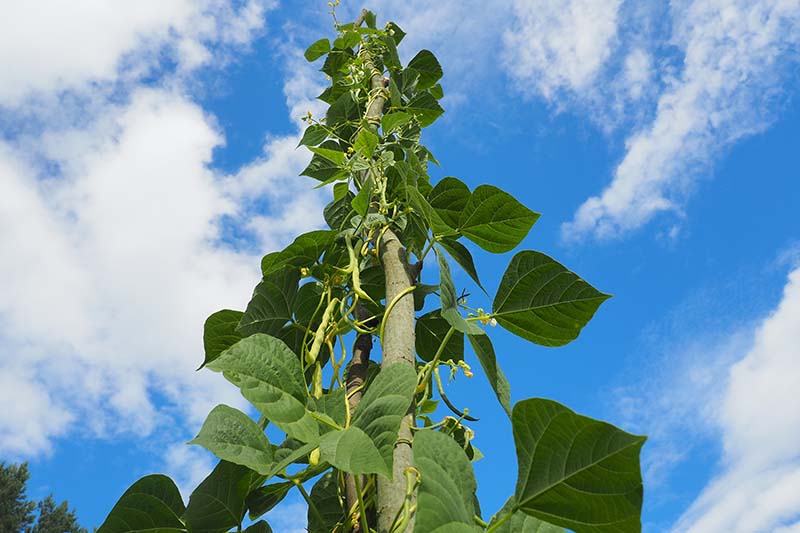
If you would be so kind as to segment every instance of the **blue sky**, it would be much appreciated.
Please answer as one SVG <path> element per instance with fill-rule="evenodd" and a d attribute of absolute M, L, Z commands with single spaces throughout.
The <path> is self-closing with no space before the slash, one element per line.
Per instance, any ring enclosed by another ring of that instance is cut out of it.
<path fill-rule="evenodd" d="M 797 104 L 800 4 L 783 0 L 685 0 L 668 3 L 614 0 L 381 2 L 371 4 L 381 20 L 395 20 L 409 35 L 400 50 L 406 61 L 421 48 L 430 48 L 444 65 L 445 115 L 426 132 L 425 141 L 443 165 L 433 177 L 457 176 L 472 186 L 491 182 L 543 215 L 521 248 L 541 250 L 557 258 L 605 292 L 614 294 L 575 343 L 561 349 L 536 348 L 496 327 L 491 333 L 515 400 L 540 395 L 650 437 L 644 452 L 646 532 L 800 532 L 800 345 L 797 334 L 800 324 L 800 108 Z M 41 0 L 0 6 L 0 406 L 0 459 L 31 461 L 30 496 L 69 499 L 85 526 L 99 525 L 124 488 L 146 472 L 167 472 L 187 491 L 208 473 L 213 461 L 202 450 L 185 445 L 217 402 L 245 408 L 243 399 L 216 374 L 194 371 L 202 357 L 202 322 L 220 308 L 243 309 L 258 278 L 258 258 L 322 223 L 320 214 L 330 191 L 312 191 L 310 180 L 297 176 L 310 154 L 296 149 L 301 115 L 324 108 L 315 98 L 326 80 L 300 56 L 305 46 L 332 31 L 324 2 L 277 2 L 262 0 L 59 2 Z M 470 382 L 462 377 L 450 386 L 455 403 L 473 406 L 478 446 L 487 456 L 475 464 L 484 514 L 494 513 L 513 490 L 516 467 L 510 428 L 480 372 Z M 302 531 L 303 506 L 295 495 L 270 515 L 276 531 Z M 491 294 L 509 257 L 475 252 L 476 263 Z M 344 0 L 342 18 L 362 7 Z M 468 277 L 457 274 L 456 283 L 471 288 Z"/>

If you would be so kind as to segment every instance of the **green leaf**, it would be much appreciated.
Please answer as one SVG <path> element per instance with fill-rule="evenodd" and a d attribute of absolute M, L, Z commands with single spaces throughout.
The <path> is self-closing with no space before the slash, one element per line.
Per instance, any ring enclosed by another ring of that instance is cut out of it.
<path fill-rule="evenodd" d="M 220 353 L 240 340 L 242 336 L 237 330 L 238 325 L 244 313 L 240 311 L 228 310 L 221 310 L 209 316 L 204 325 L 204 333 L 203 338 L 205 354 L 205 358 L 201 368 L 218 357 Z"/>
<path fill-rule="evenodd" d="M 417 86 L 417 90 L 424 90 L 431 87 L 442 77 L 443 73 L 442 68 L 438 61 L 432 52 L 423 49 L 408 63 L 407 68 L 412 69 L 419 74 L 419 80 Z"/>
<path fill-rule="evenodd" d="M 225 378 L 241 389 L 242 394 L 271 422 L 290 436 L 304 442 L 316 442 L 319 437 L 318 424 L 305 407 L 308 395 L 299 359 L 284 342 L 272 336 L 261 334 L 255 334 L 242 340 L 227 350 L 207 367 L 212 370 L 222 372 Z"/>
<path fill-rule="evenodd" d="M 387 135 L 401 128 L 412 120 L 413 116 L 408 113 L 400 111 L 394 111 L 396 112 L 389 113 L 383 116 L 381 125 L 383 134 Z"/>
<path fill-rule="evenodd" d="M 372 179 L 368 178 L 359 190 L 358 194 L 352 199 L 351 205 L 355 211 L 357 213 L 363 217 L 367 214 L 372 193 L 373 186 Z"/>
<path fill-rule="evenodd" d="M 399 45 L 402 40 L 406 34 L 398 25 L 393 22 L 389 22 L 386 29 L 394 39 L 396 45 Z"/>
<path fill-rule="evenodd" d="M 540 215 L 530 210 L 519 202 L 511 195 L 491 185 L 481 185 L 474 190 L 461 214 L 459 221 L 459 229 L 462 234 L 489 252 L 502 253 L 512 250 L 523 240 Z"/>
<path fill-rule="evenodd" d="M 346 425 L 346 402 L 345 398 L 346 392 L 346 388 L 340 387 L 332 391 L 324 394 L 320 398 L 316 399 L 310 398 L 310 404 L 316 412 L 324 415 L 332 421 L 341 426 Z M 327 427 L 324 431 L 328 431 L 331 427 Z"/>
<path fill-rule="evenodd" d="M 444 93 L 442 88 L 440 84 L 437 83 L 432 87 L 428 91 L 438 100 L 442 99 L 444 97 Z"/>
<path fill-rule="evenodd" d="M 420 358 L 427 362 L 431 361 L 438 350 L 451 327 L 449 323 L 441 317 L 440 310 L 436 310 L 417 318 L 415 329 L 415 349 Z M 455 362 L 463 360 L 464 344 L 464 334 L 456 331 L 451 336 L 444 348 L 440 360 L 444 361 L 451 360 Z"/>
<path fill-rule="evenodd" d="M 344 153 L 337 149 L 310 146 L 307 148 L 315 154 L 320 156 L 334 163 L 339 166 L 343 165 L 346 159 Z"/>
<path fill-rule="evenodd" d="M 442 237 L 437 241 L 473 280 L 484 292 L 486 292 L 481 283 L 471 254 L 467 248 L 454 239 Z"/>
<path fill-rule="evenodd" d="M 339 179 L 340 176 L 346 178 L 347 172 L 342 169 L 340 165 L 327 157 L 315 153 L 309 164 L 300 174 L 302 176 L 307 176 L 322 182 Z M 316 150 L 324 149 L 334 151 L 340 150 L 341 148 L 337 142 L 332 140 L 326 140 L 321 144 L 319 148 L 313 148 Z"/>
<path fill-rule="evenodd" d="M 415 434 L 413 445 L 414 466 L 420 471 L 421 482 L 417 498 L 417 509 L 414 528 L 414 533 L 435 533 L 478 532 L 483 531 L 474 524 L 475 511 L 474 496 L 477 486 L 471 464 L 464 452 L 452 438 L 441 433 L 423 429 Z"/>
<path fill-rule="evenodd" d="M 290 490 L 294 487 L 294 482 L 288 482 L 274 483 L 260 487 L 250 492 L 247 496 L 245 500 L 250 520 L 258 518 L 279 504 L 286 496 Z"/>
<path fill-rule="evenodd" d="M 516 502 L 512 496 L 506 503 L 501 510 L 497 512 L 489 523 L 490 527 L 495 525 L 501 520 L 505 520 L 497 528 L 493 530 L 496 533 L 567 533 L 564 529 L 540 520 L 521 511 L 514 509 Z M 505 517 L 511 515 L 509 519 Z"/>
<path fill-rule="evenodd" d="M 452 326 L 458 331 L 470 335 L 481 335 L 485 334 L 484 330 L 472 321 L 469 322 L 465 320 L 458 310 L 457 299 L 455 289 L 449 267 L 446 259 L 444 255 L 438 248 L 434 247 L 438 262 L 440 273 L 440 296 L 442 307 L 441 316 Z"/>
<path fill-rule="evenodd" d="M 338 486 L 338 476 L 336 471 L 332 470 L 321 477 L 311 489 L 310 497 L 313 507 L 309 506 L 307 520 L 308 533 L 329 533 L 335 530 L 336 525 L 346 520 L 346 514 L 340 502 Z"/>
<path fill-rule="evenodd" d="M 194 491 L 191 496 L 183 518 L 192 533 L 223 533 L 240 525 L 245 513 L 245 498 L 253 484 L 258 478 L 257 474 L 245 467 L 224 461 L 220 461 L 216 467 Z"/>
<path fill-rule="evenodd" d="M 364 430 L 381 454 L 390 472 L 392 464 L 393 450 L 402 418 L 410 407 L 416 386 L 416 372 L 410 366 L 400 363 L 396 363 L 387 368 L 383 368 L 367 389 L 354 414 L 352 421 L 353 426 Z"/>
<path fill-rule="evenodd" d="M 331 51 L 331 47 L 330 42 L 326 37 L 315 42 L 307 48 L 303 55 L 307 61 L 312 62 L 326 54 Z"/>
<path fill-rule="evenodd" d="M 367 434 L 358 427 L 351 426 L 347 429 L 332 431 L 323 436 L 320 443 L 321 458 L 342 471 L 354 474 L 381 474 L 390 478 L 391 471 Z"/>
<path fill-rule="evenodd" d="M 326 126 L 333 127 L 346 122 L 359 121 L 361 116 L 359 105 L 354 99 L 350 91 L 348 91 L 339 96 L 335 102 L 329 108 L 326 115 Z"/>
<path fill-rule="evenodd" d="M 361 129 L 353 146 L 355 151 L 367 159 L 371 159 L 379 143 L 379 139 L 377 135 L 367 129 Z"/>
<path fill-rule="evenodd" d="M 355 196 L 349 189 L 342 198 L 335 199 L 324 208 L 323 216 L 330 227 L 334 230 L 339 231 L 345 226 L 352 216 L 356 214 L 352 207 L 351 203 Z M 339 185 L 347 185 L 345 184 L 336 184 Z"/>
<path fill-rule="evenodd" d="M 629 434 L 609 424 L 577 414 L 557 402 L 544 399 L 530 399 L 516 403 L 512 413 L 512 424 L 518 459 L 519 472 L 515 495 L 518 508 L 528 514 L 579 533 L 624 533 L 641 531 L 640 517 L 643 492 L 639 458 L 640 450 L 647 437 Z"/>
<path fill-rule="evenodd" d="M 333 49 L 328 55 L 321 69 L 320 70 L 336 80 L 342 72 L 343 67 L 354 57 L 354 53 L 350 49 L 338 50 Z"/>
<path fill-rule="evenodd" d="M 336 233 L 330 230 L 316 230 L 298 236 L 288 247 L 281 251 L 268 254 L 263 258 L 261 263 L 262 275 L 266 277 L 271 273 L 279 270 L 286 266 L 291 266 L 297 269 L 304 267 L 309 267 L 316 263 L 323 253 L 334 240 Z"/>
<path fill-rule="evenodd" d="M 499 402 L 509 417 L 511 417 L 510 394 L 510 384 L 497 363 L 493 346 L 488 335 L 469 335 L 468 338 L 475 353 Z"/>
<path fill-rule="evenodd" d="M 311 282 L 301 285 L 294 302 L 294 312 L 295 320 L 298 324 L 315 329 L 321 320 L 322 308 L 317 312 L 323 293 L 323 288 L 319 282 Z M 316 310 L 317 316 L 313 316 Z"/>
<path fill-rule="evenodd" d="M 179 518 L 183 513 L 185 509 L 179 492 L 173 481 L 169 477 L 162 475 L 149 475 L 140 479 L 128 488 L 113 508 L 104 522 L 97 531 L 101 533 L 131 533 L 135 532 L 162 533 L 186 532 L 186 528 Z"/>
<path fill-rule="evenodd" d="M 240 321 L 237 329 L 243 337 L 257 333 L 263 333 L 273 335 L 278 333 L 285 324 L 291 320 L 294 301 L 297 293 L 300 276 L 299 270 L 286 266 L 282 270 L 270 272 L 256 287 L 253 295 Z"/>
<path fill-rule="evenodd" d="M 413 114 L 417 119 L 421 127 L 426 127 L 431 125 L 440 116 L 444 113 L 444 111 L 433 96 L 427 92 L 420 92 L 411 99 L 406 106 L 406 110 Z"/>
<path fill-rule="evenodd" d="M 461 216 L 469 201 L 471 194 L 466 184 L 454 177 L 446 177 L 438 182 L 428 195 L 428 200 L 430 204 L 437 212 L 445 223 L 453 229 L 458 229 Z"/>
<path fill-rule="evenodd" d="M 546 255 L 535 251 L 521 251 L 514 256 L 502 279 L 493 303 L 493 313 L 498 323 L 506 329 L 532 342 L 546 346 L 562 346 L 575 339 L 603 302 L 611 296 L 600 292 L 562 265 Z"/>
<path fill-rule="evenodd" d="M 303 136 L 298 144 L 298 147 L 302 145 L 311 147 L 318 145 L 327 139 L 328 135 L 327 129 L 323 126 L 319 124 L 313 124 L 308 126 L 304 132 Z"/>
<path fill-rule="evenodd" d="M 273 533 L 272 529 L 266 521 L 262 520 L 252 524 L 244 530 L 244 533 Z"/>
<path fill-rule="evenodd" d="M 369 386 L 356 409 L 351 426 L 345 430 L 333 431 L 323 437 L 320 446 L 322 459 L 343 471 L 355 474 L 380 474 L 388 477 L 392 477 L 393 451 L 402 418 L 410 407 L 416 386 L 416 372 L 405 364 L 397 363 L 383 369 Z"/>
<path fill-rule="evenodd" d="M 261 474 L 269 474 L 273 461 L 271 446 L 266 436 L 259 426 L 245 414 L 224 404 L 219 404 L 208 415 L 198 435 L 188 443 L 202 446 L 221 459 L 233 463 L 245 466 Z"/>

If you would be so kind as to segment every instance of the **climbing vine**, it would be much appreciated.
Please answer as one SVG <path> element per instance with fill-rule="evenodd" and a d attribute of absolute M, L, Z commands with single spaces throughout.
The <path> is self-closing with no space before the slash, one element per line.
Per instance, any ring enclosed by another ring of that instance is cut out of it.
<path fill-rule="evenodd" d="M 494 185 L 469 186 L 453 176 L 433 182 L 427 168 L 440 164 L 421 141 L 421 132 L 442 114 L 442 68 L 432 52 L 422 49 L 404 67 L 396 50 L 406 34 L 392 21 L 379 28 L 374 14 L 365 10 L 356 22 L 343 24 L 336 19 L 335 3 L 331 3 L 337 37 L 315 41 L 304 53 L 308 62 L 322 61 L 321 70 L 331 82 L 319 98 L 330 106 L 324 116 L 305 115 L 308 125 L 299 143 L 313 154 L 303 174 L 333 192 L 323 214 L 329 228 L 300 235 L 285 249 L 267 254 L 261 262 L 262 277 L 245 311 L 221 310 L 205 321 L 203 368 L 223 374 L 261 414 L 258 421 L 225 404 L 213 408 L 192 444 L 202 446 L 220 458 L 217 466 L 184 503 L 174 483 L 167 476 L 149 475 L 132 484 L 114 507 L 98 533 L 161 531 L 221 533 L 234 530 L 261 533 L 272 531 L 262 516 L 295 489 L 308 502 L 308 532 L 557 532 L 567 530 L 596 533 L 639 531 L 643 489 L 638 456 L 645 439 L 581 415 L 552 400 L 533 398 L 512 404 L 509 386 L 485 327 L 498 325 L 528 341 L 545 346 L 561 346 L 573 341 L 608 296 L 545 254 L 525 249 L 512 256 L 491 303 L 473 309 L 453 281 L 450 266 L 457 265 L 485 292 L 466 241 L 488 253 L 507 254 L 521 243 L 540 216 Z M 484 517 L 475 496 L 477 486 L 471 464 L 482 455 L 473 445 L 475 417 L 448 398 L 441 373 L 473 375 L 464 358 L 467 342 L 511 423 L 519 467 L 516 487 L 496 487 L 510 494 L 507 503 L 493 515 Z M 270 423 L 286 437 L 272 444 L 264 432 Z M 439 278 L 435 285 L 421 282 L 423 270 Z"/>

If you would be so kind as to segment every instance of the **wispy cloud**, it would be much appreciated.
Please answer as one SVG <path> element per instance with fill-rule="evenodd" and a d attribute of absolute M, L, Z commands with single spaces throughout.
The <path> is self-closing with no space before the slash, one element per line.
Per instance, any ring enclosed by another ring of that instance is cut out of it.
<path fill-rule="evenodd" d="M 721 471 L 706 487 L 673 528 L 675 532 L 708 533 L 723 531 L 739 532 L 770 531 L 780 528 L 800 528 L 800 412 L 797 408 L 797 388 L 800 383 L 800 347 L 797 342 L 797 332 L 800 328 L 800 267 L 790 273 L 780 302 L 776 309 L 760 323 L 755 332 L 753 345 L 744 357 L 730 367 L 726 387 L 719 400 L 718 422 L 721 428 L 724 453 Z"/>
<path fill-rule="evenodd" d="M 309 159 L 303 149 L 294 151 L 300 132 L 265 139 L 263 154 L 229 176 L 212 169 L 212 151 L 225 140 L 214 119 L 194 101 L 183 84 L 193 82 L 180 68 L 155 57 L 149 67 L 166 69 L 155 81 L 128 83 L 120 93 L 93 86 L 92 79 L 106 76 L 112 85 L 127 75 L 120 70 L 81 70 L 74 78 L 64 77 L 56 60 L 42 67 L 48 76 L 26 73 L 25 98 L 2 101 L 1 117 L 18 130 L 0 143 L 0 273 L 3 289 L 0 300 L 0 403 L 22 405 L 21 409 L 0 411 L 0 454 L 27 459 L 51 451 L 54 439 L 82 431 L 96 436 L 147 435 L 162 425 L 176 423 L 189 433 L 196 430 L 212 406 L 220 402 L 243 407 L 244 400 L 215 373 L 193 371 L 202 359 L 202 324 L 207 315 L 223 307 L 243 309 L 257 280 L 260 252 L 284 245 L 297 232 L 313 228 L 322 222 L 307 212 L 321 212 L 322 191 L 309 191 L 309 182 L 296 176 Z M 245 45 L 263 25 L 263 3 L 211 2 L 172 5 L 201 12 L 190 35 L 214 35 L 215 43 Z M 316 105 L 312 69 L 294 49 L 280 51 L 289 68 L 284 91 L 294 119 Z M 249 235 L 248 247 L 225 241 L 224 224 L 233 224 Z M 117 46 L 117 61 L 128 53 L 146 53 L 147 43 Z M 93 46 L 103 48 L 105 33 L 99 32 Z M 159 8 L 159 16 L 170 18 L 174 12 Z M 179 33 L 168 20 L 171 38 Z M 37 120 L 19 122 L 21 114 Z"/>
<path fill-rule="evenodd" d="M 592 86 L 605 63 L 611 55 L 618 27 L 618 14 L 621 0 L 571 0 L 567 2 L 553 0 L 515 1 L 511 28 L 506 30 L 503 35 L 506 69 L 525 94 L 538 93 L 548 101 L 564 91 L 581 92 Z"/>
<path fill-rule="evenodd" d="M 686 200 L 701 176 L 710 172 L 711 165 L 720 151 L 742 137 L 762 131 L 772 122 L 783 91 L 781 84 L 787 71 L 787 64 L 798 59 L 797 45 L 800 41 L 796 29 L 800 20 L 800 6 L 796 2 L 771 0 L 680 1 L 673 6 L 672 19 L 674 26 L 672 40 L 684 51 L 683 68 L 679 75 L 668 82 L 666 90 L 659 96 L 655 116 L 651 123 L 630 137 L 626 143 L 626 153 L 614 172 L 612 183 L 600 195 L 589 198 L 576 212 L 573 220 L 562 227 L 563 237 L 568 240 L 590 235 L 600 238 L 614 237 L 642 226 L 659 212 L 670 211 L 681 213 Z"/>

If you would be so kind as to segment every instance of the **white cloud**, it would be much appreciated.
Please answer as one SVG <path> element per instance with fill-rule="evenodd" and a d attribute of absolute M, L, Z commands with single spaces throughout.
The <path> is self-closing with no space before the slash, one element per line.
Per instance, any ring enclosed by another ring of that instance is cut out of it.
<path fill-rule="evenodd" d="M 561 91 L 581 92 L 592 84 L 611 54 L 617 32 L 619 8 L 622 0 L 571 0 L 567 2 L 555 0 L 518 1 L 514 2 L 514 17 L 511 28 L 504 32 L 505 59 L 506 67 L 509 74 L 527 94 L 538 92 L 548 101 Z"/>
<path fill-rule="evenodd" d="M 122 0 L 84 0 L 80 2 L 66 2 L 55 0 L 33 0 L 21 2 L 3 2 L 0 6 L 0 70 L 3 74 L 3 82 L 0 86 L 0 105 L 13 106 L 32 94 L 40 95 L 63 90 L 83 88 L 87 83 L 113 81 L 123 74 L 135 77 L 159 63 L 159 55 L 166 50 L 178 60 L 181 68 L 191 69 L 207 62 L 212 56 L 208 45 L 244 45 L 263 28 L 264 12 L 275 3 L 270 0 L 250 0 L 237 8 L 236 3 L 229 0 L 140 0 L 133 2 Z"/>
<path fill-rule="evenodd" d="M 612 183 L 599 195 L 588 199 L 577 211 L 573 220 L 562 227 L 563 237 L 572 239 L 591 234 L 600 238 L 612 237 L 639 227 L 660 212 L 670 210 L 680 213 L 684 202 L 701 172 L 708 169 L 714 157 L 724 147 L 743 137 L 762 130 L 770 123 L 774 111 L 770 107 L 770 95 L 781 94 L 780 83 L 786 62 L 796 60 L 796 47 L 800 39 L 796 29 L 800 19 L 800 5 L 790 0 L 728 0 L 702 1 L 676 3 L 673 8 L 674 41 L 685 50 L 683 71 L 660 96 L 653 122 L 627 140 L 625 156 L 615 170 Z"/>
<path fill-rule="evenodd" d="M 797 390 L 800 385 L 800 347 L 797 342 L 797 332 L 800 328 L 800 267 L 790 273 L 780 304 L 757 328 L 752 347 L 743 359 L 731 366 L 726 387 L 719 401 L 718 423 L 721 429 L 724 452 L 722 471 L 707 486 L 674 527 L 675 532 L 701 533 L 723 531 L 748 533 L 753 531 L 796 530 L 800 525 L 800 411 L 797 407 Z"/>

